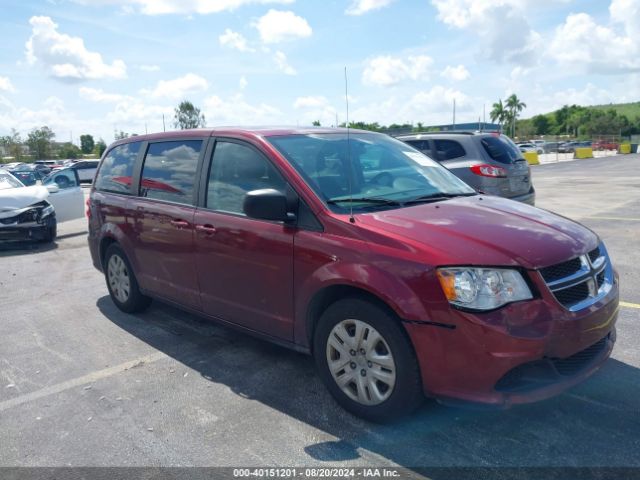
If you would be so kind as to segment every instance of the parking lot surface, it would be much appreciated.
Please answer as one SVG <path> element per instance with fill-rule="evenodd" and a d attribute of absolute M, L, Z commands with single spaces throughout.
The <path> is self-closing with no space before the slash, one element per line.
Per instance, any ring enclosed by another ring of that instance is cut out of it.
<path fill-rule="evenodd" d="M 60 225 L 56 245 L 0 251 L 0 466 L 404 466 L 419 472 L 423 466 L 640 466 L 640 280 L 640 155 L 631 155 L 532 166 L 538 206 L 578 220 L 599 233 L 620 273 L 622 305 L 618 322 L 618 340 L 612 358 L 588 381 L 553 399 L 504 411 L 490 411 L 450 408 L 428 401 L 417 414 L 391 425 L 375 425 L 357 419 L 337 406 L 316 376 L 311 358 L 264 342 L 155 302 L 145 314 L 127 315 L 117 310 L 108 296 L 103 277 L 92 266 L 86 240 L 86 222 L 82 220 Z"/>

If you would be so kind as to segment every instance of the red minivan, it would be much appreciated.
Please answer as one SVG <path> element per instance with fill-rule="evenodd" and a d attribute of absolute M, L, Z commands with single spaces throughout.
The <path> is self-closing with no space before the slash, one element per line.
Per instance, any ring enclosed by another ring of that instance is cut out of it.
<path fill-rule="evenodd" d="M 529 205 L 478 193 L 437 163 L 406 144 L 381 134 L 354 130 L 318 128 L 223 128 L 144 135 L 121 140 L 111 145 L 102 158 L 88 201 L 89 244 L 94 265 L 104 273 L 112 301 L 124 312 L 140 312 L 155 298 L 313 355 L 322 379 L 337 401 L 349 411 L 371 420 L 386 420 L 411 411 L 427 396 L 443 402 L 471 402 L 503 407 L 547 398 L 589 377 L 609 357 L 614 344 L 619 295 L 618 278 L 605 247 L 596 234 L 580 224 Z"/>

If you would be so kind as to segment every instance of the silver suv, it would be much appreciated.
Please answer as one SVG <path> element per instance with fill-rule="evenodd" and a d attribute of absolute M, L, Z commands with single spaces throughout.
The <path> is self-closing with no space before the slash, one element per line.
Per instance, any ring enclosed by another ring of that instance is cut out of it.
<path fill-rule="evenodd" d="M 399 136 L 398 139 L 410 145 L 440 163 L 469 185 L 481 192 L 503 197 L 533 205 L 535 201 L 535 191 L 532 184 L 530 168 L 519 149 L 507 135 L 492 133 L 477 133 L 467 132 L 449 133 L 435 132 Z"/>

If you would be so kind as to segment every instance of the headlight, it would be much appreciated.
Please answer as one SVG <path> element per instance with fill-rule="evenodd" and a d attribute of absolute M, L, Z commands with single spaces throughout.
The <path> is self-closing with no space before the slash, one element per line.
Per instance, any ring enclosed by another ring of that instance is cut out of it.
<path fill-rule="evenodd" d="M 54 207 L 51 205 L 49 205 L 42 209 L 41 214 L 41 218 L 43 218 L 54 213 Z"/>
<path fill-rule="evenodd" d="M 438 269 L 437 275 L 445 295 L 451 304 L 461 307 L 476 310 L 489 310 L 497 308 L 511 302 L 532 299 L 532 294 L 528 286 L 519 272 L 511 269 L 495 269 L 464 267 Z"/>

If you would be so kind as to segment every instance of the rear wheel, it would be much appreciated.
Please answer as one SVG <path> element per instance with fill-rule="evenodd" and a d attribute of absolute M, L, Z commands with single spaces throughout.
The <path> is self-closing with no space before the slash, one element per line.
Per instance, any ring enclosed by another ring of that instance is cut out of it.
<path fill-rule="evenodd" d="M 331 305 L 321 316 L 314 337 L 314 355 L 320 376 L 331 393 L 345 409 L 358 416 L 375 422 L 387 421 L 408 414 L 417 408 L 424 399 L 418 366 L 411 343 L 396 318 L 372 303 L 358 298 L 341 300 Z"/>
<path fill-rule="evenodd" d="M 116 244 L 113 244 L 108 247 L 105 257 L 105 276 L 109 292 L 112 300 L 119 309 L 127 313 L 131 313 L 140 312 L 146 309 L 151 302 L 151 298 L 142 294 L 139 289 L 138 284 L 129 262 L 121 247 Z"/>

